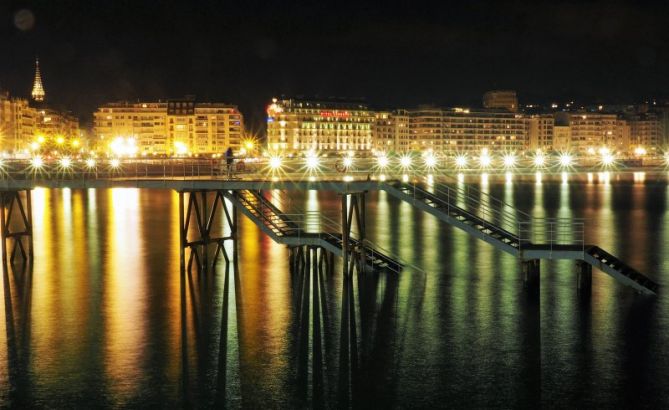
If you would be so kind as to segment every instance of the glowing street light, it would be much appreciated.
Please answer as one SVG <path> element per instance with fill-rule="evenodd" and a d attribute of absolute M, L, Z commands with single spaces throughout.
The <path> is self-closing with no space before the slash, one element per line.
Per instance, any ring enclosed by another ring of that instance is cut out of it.
<path fill-rule="evenodd" d="M 378 166 L 381 168 L 386 168 L 389 164 L 389 160 L 386 155 L 381 155 L 377 158 Z"/>
<path fill-rule="evenodd" d="M 545 164 L 546 163 L 546 159 L 544 155 L 543 154 L 539 152 L 534 157 L 533 162 L 536 167 L 543 167 Z"/>
<path fill-rule="evenodd" d="M 503 163 L 505 168 L 510 168 L 514 167 L 516 163 L 516 159 L 515 155 L 511 154 L 505 154 L 503 158 Z"/>
<path fill-rule="evenodd" d="M 344 167 L 348 168 L 352 167 L 353 163 L 353 158 L 349 156 L 348 156 L 343 159 L 343 163 Z"/>
<path fill-rule="evenodd" d="M 424 159 L 425 165 L 428 168 L 433 168 L 435 167 L 437 163 L 437 159 L 435 157 L 432 153 L 428 153 L 425 157 Z"/>
<path fill-rule="evenodd" d="M 113 168 L 119 168 L 120 166 L 120 160 L 116 158 L 115 158 L 110 161 L 110 166 Z"/>
<path fill-rule="evenodd" d="M 281 157 L 277 156 L 271 156 L 269 160 L 269 165 L 272 170 L 278 170 L 282 165 L 282 161 Z"/>
<path fill-rule="evenodd" d="M 64 137 L 60 136 L 59 135 L 56 139 L 56 143 L 59 145 L 62 145 L 65 141 Z"/>
<path fill-rule="evenodd" d="M 613 155 L 610 153 L 603 153 L 602 156 L 601 160 L 603 165 L 605 166 L 609 166 L 613 164 L 615 160 Z"/>
<path fill-rule="evenodd" d="M 463 168 L 467 166 L 467 161 L 468 163 L 467 156 L 465 155 L 457 155 L 455 159 L 455 164 L 457 168 Z"/>
<path fill-rule="evenodd" d="M 647 150 L 643 147 L 640 146 L 636 148 L 635 147 L 634 154 L 638 156 L 642 156 L 647 154 Z"/>
<path fill-rule="evenodd" d="M 487 149 L 484 149 L 479 157 L 479 163 L 482 168 L 487 168 L 491 165 L 492 161 L 491 157 L 488 153 Z"/>
<path fill-rule="evenodd" d="M 59 164 L 61 168 L 67 169 L 71 167 L 72 166 L 72 162 L 70 158 L 68 157 L 64 157 L 59 160 Z"/>
<path fill-rule="evenodd" d="M 402 168 L 406 168 L 405 169 L 410 167 L 412 162 L 411 156 L 407 154 L 404 155 L 400 157 L 400 164 Z"/>
<path fill-rule="evenodd" d="M 95 159 L 91 158 L 90 158 L 85 161 L 85 163 L 87 168 L 94 168 L 96 165 L 96 163 Z"/>
<path fill-rule="evenodd" d="M 572 165 L 573 161 L 573 159 L 571 155 L 567 153 L 561 153 L 559 157 L 559 164 L 563 167 L 568 167 Z"/>
<path fill-rule="evenodd" d="M 37 142 L 32 142 L 30 145 L 31 150 L 34 151 L 38 150 L 40 146 L 41 145 Z"/>
<path fill-rule="evenodd" d="M 318 157 L 315 153 L 311 152 L 309 153 L 308 153 L 305 160 L 306 162 L 306 167 L 310 170 L 314 170 L 318 169 L 320 165 L 320 161 Z"/>
<path fill-rule="evenodd" d="M 44 162 L 42 158 L 40 156 L 36 156 L 32 158 L 30 162 L 32 167 L 38 169 L 43 167 L 44 166 Z"/>
<path fill-rule="evenodd" d="M 185 155 L 188 153 L 188 149 L 187 145 L 183 142 L 179 141 L 175 141 L 174 143 L 175 153 L 178 155 Z"/>

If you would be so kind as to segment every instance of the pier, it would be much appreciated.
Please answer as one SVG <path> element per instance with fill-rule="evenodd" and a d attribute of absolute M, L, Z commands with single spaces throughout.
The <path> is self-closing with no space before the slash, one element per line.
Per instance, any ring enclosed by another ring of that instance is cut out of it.
<path fill-rule="evenodd" d="M 435 180 L 428 184 L 405 175 L 379 175 L 370 171 L 344 172 L 323 168 L 317 172 L 277 171 L 266 168 L 252 169 L 231 179 L 222 176 L 217 161 L 193 159 L 173 160 L 138 160 L 111 167 L 36 168 L 27 161 L 15 163 L 4 171 L 0 184 L 3 203 L 1 223 L 3 264 L 13 263 L 18 256 L 25 260 L 32 258 L 31 190 L 36 187 L 59 188 L 91 188 L 130 187 L 146 189 L 172 189 L 179 193 L 181 261 L 183 267 L 205 269 L 216 264 L 219 258 L 230 259 L 223 245 L 226 241 L 237 241 L 237 222 L 240 212 L 276 242 L 290 247 L 290 269 L 333 271 L 335 256 L 341 259 L 342 273 L 349 276 L 370 271 L 400 274 L 404 265 L 412 264 L 370 242 L 366 234 L 366 194 L 371 191 L 382 191 L 517 258 L 527 287 L 536 287 L 540 280 L 541 260 L 565 259 L 574 261 L 579 292 L 589 292 L 592 286 L 592 266 L 641 294 L 657 294 L 659 286 L 656 282 L 596 245 L 585 243 L 585 222 L 579 219 L 535 218 L 501 201 L 470 186 L 459 186 Z M 340 220 L 333 220 L 316 215 L 311 219 L 305 211 L 286 213 L 267 193 L 307 190 L 330 191 L 340 195 Z M 212 223 L 222 216 L 230 235 L 212 237 Z M 318 231 L 309 220 L 319 218 Z"/>

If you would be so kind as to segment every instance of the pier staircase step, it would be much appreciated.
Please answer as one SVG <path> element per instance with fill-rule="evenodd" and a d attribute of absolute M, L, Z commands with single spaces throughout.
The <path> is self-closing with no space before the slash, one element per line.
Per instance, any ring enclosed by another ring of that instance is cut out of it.
<path fill-rule="evenodd" d="M 321 241 L 338 251 L 339 256 L 343 251 L 343 244 L 341 232 L 332 232 L 310 233 L 305 231 L 293 220 L 259 192 L 254 190 L 237 190 L 236 199 L 256 225 L 261 224 L 274 233 L 277 242 L 284 242 L 288 239 L 299 239 L 314 241 Z M 360 257 L 360 250 L 364 249 L 366 266 L 373 271 L 383 271 L 400 272 L 403 266 L 400 262 L 385 254 L 369 242 L 365 242 L 363 247 L 358 239 L 349 238 L 351 250 L 350 257 Z"/>
<path fill-rule="evenodd" d="M 641 291 L 646 290 L 654 294 L 658 293 L 659 288 L 658 284 L 640 272 L 626 264 L 622 261 L 599 247 L 594 245 L 588 245 L 585 250 L 586 256 L 585 261 L 589 263 L 593 266 L 607 273 L 613 272 L 626 278 L 634 284 L 633 287 Z"/>

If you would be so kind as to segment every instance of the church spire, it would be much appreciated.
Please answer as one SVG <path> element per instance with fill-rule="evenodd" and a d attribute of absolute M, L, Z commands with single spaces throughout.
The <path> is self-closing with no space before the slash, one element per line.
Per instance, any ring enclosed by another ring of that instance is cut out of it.
<path fill-rule="evenodd" d="M 37 102 L 43 102 L 45 98 L 45 92 L 42 83 L 41 75 L 39 65 L 39 60 L 40 59 L 36 58 L 35 65 L 35 74 L 34 83 L 31 95 L 33 100 Z"/>

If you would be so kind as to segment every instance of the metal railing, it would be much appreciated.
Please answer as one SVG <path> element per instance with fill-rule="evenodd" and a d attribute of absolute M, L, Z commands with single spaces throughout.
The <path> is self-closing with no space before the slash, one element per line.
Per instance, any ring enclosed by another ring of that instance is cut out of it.
<path fill-rule="evenodd" d="M 550 252 L 556 251 L 566 246 L 579 250 L 585 254 L 585 221 L 581 218 L 535 218 L 531 221 L 527 222 L 519 222 L 518 227 L 520 242 L 520 249 L 524 245 L 531 243 L 546 246 Z"/>
<path fill-rule="evenodd" d="M 585 244 L 585 223 L 583 219 L 575 218 L 535 218 L 498 199 L 473 188 L 458 189 L 444 184 L 434 184 L 427 188 L 415 183 L 404 183 L 405 193 L 409 194 L 415 201 L 430 201 L 430 205 L 440 208 L 450 216 L 460 215 L 482 227 L 482 231 L 497 232 L 501 228 L 509 239 L 517 242 L 520 250 L 524 244 L 537 244 L 548 247 L 552 250 L 559 245 L 579 246 L 584 252 Z"/>
<path fill-rule="evenodd" d="M 263 197 L 259 201 L 259 211 L 261 219 L 280 230 L 273 218 L 267 217 L 265 211 L 267 210 L 274 214 L 283 224 L 296 226 L 296 228 L 289 227 L 281 234 L 292 235 L 299 237 L 308 235 L 312 238 L 316 237 L 330 243 L 338 244 L 342 242 L 343 227 L 341 223 L 319 211 L 311 211 L 299 210 L 294 207 L 284 208 L 287 204 L 291 205 L 292 199 L 281 190 L 279 195 L 273 195 L 271 199 Z M 366 253 L 374 259 L 390 259 L 419 272 L 426 273 L 423 269 L 411 262 L 405 260 L 394 253 L 365 238 L 362 243 Z M 280 211 L 274 201 L 287 211 Z M 399 271 L 389 266 L 389 270 L 399 273 Z M 268 206 L 265 201 L 271 203 L 273 207 Z M 358 241 L 355 237 L 351 239 Z"/>

